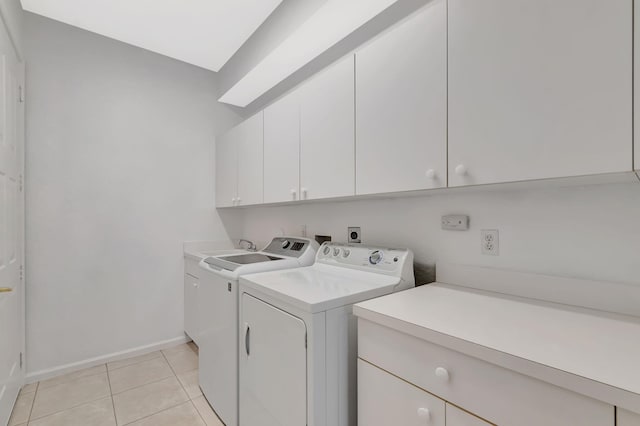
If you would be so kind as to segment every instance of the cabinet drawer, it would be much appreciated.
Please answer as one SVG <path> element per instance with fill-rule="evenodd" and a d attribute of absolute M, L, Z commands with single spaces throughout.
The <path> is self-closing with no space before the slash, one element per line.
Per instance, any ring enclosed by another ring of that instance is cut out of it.
<path fill-rule="evenodd" d="M 358 358 L 358 425 L 363 426 L 387 426 L 392 424 L 407 426 L 445 426 L 445 402 L 426 392 Z"/>
<path fill-rule="evenodd" d="M 447 403 L 446 406 L 446 426 L 490 426 L 490 423 L 488 423 L 479 418 L 472 415 L 452 405 Z"/>
<path fill-rule="evenodd" d="M 359 357 L 436 395 L 441 398 L 500 425 L 537 426 L 562 426 L 573 424 L 584 426 L 614 426 L 614 408 L 610 405 L 517 373 L 373 323 L 359 318 L 358 345 Z"/>

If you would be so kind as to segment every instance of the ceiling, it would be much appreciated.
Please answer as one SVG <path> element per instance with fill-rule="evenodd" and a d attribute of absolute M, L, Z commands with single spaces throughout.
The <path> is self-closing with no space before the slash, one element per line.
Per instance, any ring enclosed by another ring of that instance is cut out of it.
<path fill-rule="evenodd" d="M 283 0 L 63 0 L 20 0 L 25 10 L 114 39 L 189 63 L 217 72 L 276 8 Z"/>

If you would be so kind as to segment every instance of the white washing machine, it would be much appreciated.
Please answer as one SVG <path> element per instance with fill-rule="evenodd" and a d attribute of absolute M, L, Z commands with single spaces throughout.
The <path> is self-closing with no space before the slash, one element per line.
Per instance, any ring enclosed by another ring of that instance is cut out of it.
<path fill-rule="evenodd" d="M 358 302 L 414 287 L 413 256 L 411 250 L 371 247 L 326 242 L 320 247 L 314 264 L 308 267 L 247 275 L 240 278 L 240 327 L 241 336 L 239 344 L 240 394 L 240 426 L 350 426 L 356 424 L 357 352 L 357 339 L 356 320 L 352 313 L 352 305 Z"/>
<path fill-rule="evenodd" d="M 238 278 L 245 274 L 304 266 L 313 264 L 318 246 L 316 241 L 303 238 L 291 237 L 274 238 L 263 251 L 238 253 L 207 257 L 198 264 L 206 272 L 200 277 L 199 304 L 199 323 L 201 327 L 199 337 L 199 382 L 204 395 L 218 415 L 227 426 L 237 426 L 238 420 Z"/>

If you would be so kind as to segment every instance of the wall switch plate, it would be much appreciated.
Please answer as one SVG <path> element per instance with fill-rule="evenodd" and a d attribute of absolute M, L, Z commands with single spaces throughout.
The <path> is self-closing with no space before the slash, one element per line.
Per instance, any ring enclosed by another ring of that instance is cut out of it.
<path fill-rule="evenodd" d="M 481 244 L 482 254 L 498 256 L 499 254 L 499 234 L 498 230 L 481 230 Z"/>
<path fill-rule="evenodd" d="M 441 223 L 441 229 L 446 230 L 463 231 L 468 230 L 469 226 L 469 216 L 465 215 L 446 215 L 442 216 Z"/>
<path fill-rule="evenodd" d="M 361 243 L 361 228 L 359 227 L 348 227 L 348 242 L 351 243 Z"/>

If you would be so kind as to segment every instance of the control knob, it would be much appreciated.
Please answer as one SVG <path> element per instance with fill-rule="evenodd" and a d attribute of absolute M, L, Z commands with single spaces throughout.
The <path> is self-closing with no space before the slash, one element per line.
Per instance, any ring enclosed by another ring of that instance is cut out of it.
<path fill-rule="evenodd" d="M 323 252 L 324 255 L 329 255 L 330 251 L 330 247 L 328 245 L 324 247 Z"/>
<path fill-rule="evenodd" d="M 383 252 L 379 250 L 376 250 L 372 252 L 369 257 L 369 262 L 374 265 L 375 265 L 381 262 L 383 258 Z"/>
<path fill-rule="evenodd" d="M 340 248 L 334 248 L 333 253 L 334 256 L 338 256 L 340 253 Z"/>
<path fill-rule="evenodd" d="M 282 249 L 287 249 L 290 245 L 291 244 L 290 241 L 286 240 L 285 240 L 283 241 L 282 241 L 281 245 Z"/>

